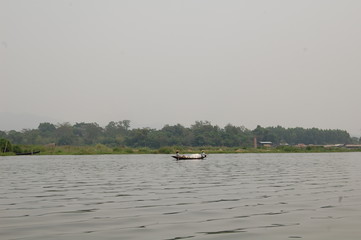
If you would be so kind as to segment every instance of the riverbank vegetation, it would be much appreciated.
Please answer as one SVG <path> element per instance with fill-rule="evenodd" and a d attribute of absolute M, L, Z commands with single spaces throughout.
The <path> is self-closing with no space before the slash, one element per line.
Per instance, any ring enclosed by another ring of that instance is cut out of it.
<path fill-rule="evenodd" d="M 198 153 L 204 150 L 207 154 L 234 153 L 295 153 L 340 152 L 350 152 L 361 151 L 361 148 L 351 149 L 336 147 L 309 146 L 305 147 L 289 146 L 281 146 L 269 148 L 270 147 L 252 148 L 220 147 L 187 147 L 181 146 L 163 147 L 158 149 L 154 149 L 146 147 L 137 148 L 121 147 L 109 147 L 102 144 L 98 144 L 93 146 L 55 146 L 53 147 L 41 145 L 16 145 L 18 152 L 28 152 L 28 153 L 40 151 L 39 155 L 84 155 L 107 154 L 173 154 L 177 151 L 184 153 Z M 6 152 L 1 152 L 0 156 L 10 156 L 15 155 L 15 152 L 10 151 Z"/>
<path fill-rule="evenodd" d="M 56 124 L 48 123 L 40 123 L 37 129 L 25 129 L 21 131 L 0 131 L 0 146 L 1 154 L 9 154 L 39 151 L 43 154 L 124 154 L 161 153 L 170 154 L 176 151 L 194 153 L 203 149 L 210 153 L 253 152 L 304 152 L 311 151 L 315 152 L 330 151 L 350 151 L 339 147 L 329 148 L 322 147 L 322 145 L 333 144 L 359 144 L 361 139 L 351 137 L 349 133 L 343 130 L 322 129 L 314 128 L 306 129 L 302 128 L 266 127 L 257 126 L 253 131 L 242 126 L 236 126 L 229 124 L 222 128 L 207 121 L 197 121 L 189 127 L 185 127 L 180 124 L 172 125 L 165 125 L 162 129 L 140 128 L 131 128 L 129 120 L 111 122 L 103 128 L 96 123 L 77 123 L 73 125 L 69 123 Z M 272 148 L 254 148 L 255 139 L 259 142 L 266 141 L 272 143 Z M 305 147 L 294 146 L 300 144 Z"/>

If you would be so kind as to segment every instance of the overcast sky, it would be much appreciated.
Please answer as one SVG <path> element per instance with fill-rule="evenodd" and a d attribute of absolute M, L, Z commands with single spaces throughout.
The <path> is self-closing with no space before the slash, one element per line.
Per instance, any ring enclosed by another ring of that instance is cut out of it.
<path fill-rule="evenodd" d="M 104 127 L 109 121 L 130 120 L 133 127 L 147 127 L 158 128 L 179 123 L 187 127 L 199 120 L 207 120 L 222 127 L 228 123 L 253 129 L 258 125 L 331 129 L 343 129 L 354 135 L 361 135 L 361 0 L 233 0 L 164 0 L 96 1 L 0 0 L 0 63 L 1 115 L 0 130 L 31 127 L 37 128 L 39 121 L 66 122 L 96 122 Z"/>

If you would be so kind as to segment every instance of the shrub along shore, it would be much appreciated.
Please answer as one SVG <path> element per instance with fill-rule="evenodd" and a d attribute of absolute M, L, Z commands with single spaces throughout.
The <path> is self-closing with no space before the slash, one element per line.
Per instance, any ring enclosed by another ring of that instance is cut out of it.
<path fill-rule="evenodd" d="M 254 148 L 247 148 L 225 147 L 186 147 L 180 146 L 164 147 L 157 149 L 153 149 L 145 147 L 140 148 L 120 147 L 109 147 L 102 144 L 98 144 L 93 146 L 53 146 L 31 145 L 18 145 L 16 149 L 21 149 L 22 154 L 23 153 L 41 152 L 36 155 L 85 155 L 108 154 L 174 154 L 177 150 L 181 153 L 199 153 L 202 149 L 208 154 L 231 153 L 307 153 L 330 152 L 360 152 L 361 148 L 354 149 L 350 149 L 339 147 L 305 146 L 307 147 L 289 146 L 268 147 Z M 16 155 L 15 152 L 8 152 L 4 153 L 0 153 L 1 156 L 11 156 Z"/>

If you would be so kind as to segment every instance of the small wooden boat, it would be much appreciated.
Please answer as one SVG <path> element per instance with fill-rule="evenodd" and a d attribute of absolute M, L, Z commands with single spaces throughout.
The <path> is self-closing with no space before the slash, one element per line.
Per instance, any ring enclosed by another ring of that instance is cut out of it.
<path fill-rule="evenodd" d="M 206 158 L 206 155 L 203 151 L 201 154 L 197 154 L 183 155 L 179 155 L 177 151 L 177 154 L 172 156 L 174 158 L 178 160 L 195 160 L 199 159 L 200 160 Z"/>
<path fill-rule="evenodd" d="M 40 151 L 32 151 L 32 152 L 18 153 L 14 153 L 17 155 L 32 155 L 40 153 Z"/>

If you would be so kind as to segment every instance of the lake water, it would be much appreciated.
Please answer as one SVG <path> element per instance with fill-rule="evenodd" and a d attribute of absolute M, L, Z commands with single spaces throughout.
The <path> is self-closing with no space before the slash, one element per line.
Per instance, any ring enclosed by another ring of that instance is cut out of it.
<path fill-rule="evenodd" d="M 84 156 L 26 156 L 0 157 L 0 239 L 42 240 L 55 239 L 125 239 L 146 240 L 207 239 L 265 239 L 269 240 L 296 239 L 360 239 L 361 232 L 361 153 L 323 153 L 319 154 L 211 154 L 206 160 L 178 161 L 172 160 L 170 155 L 106 155 Z"/>

